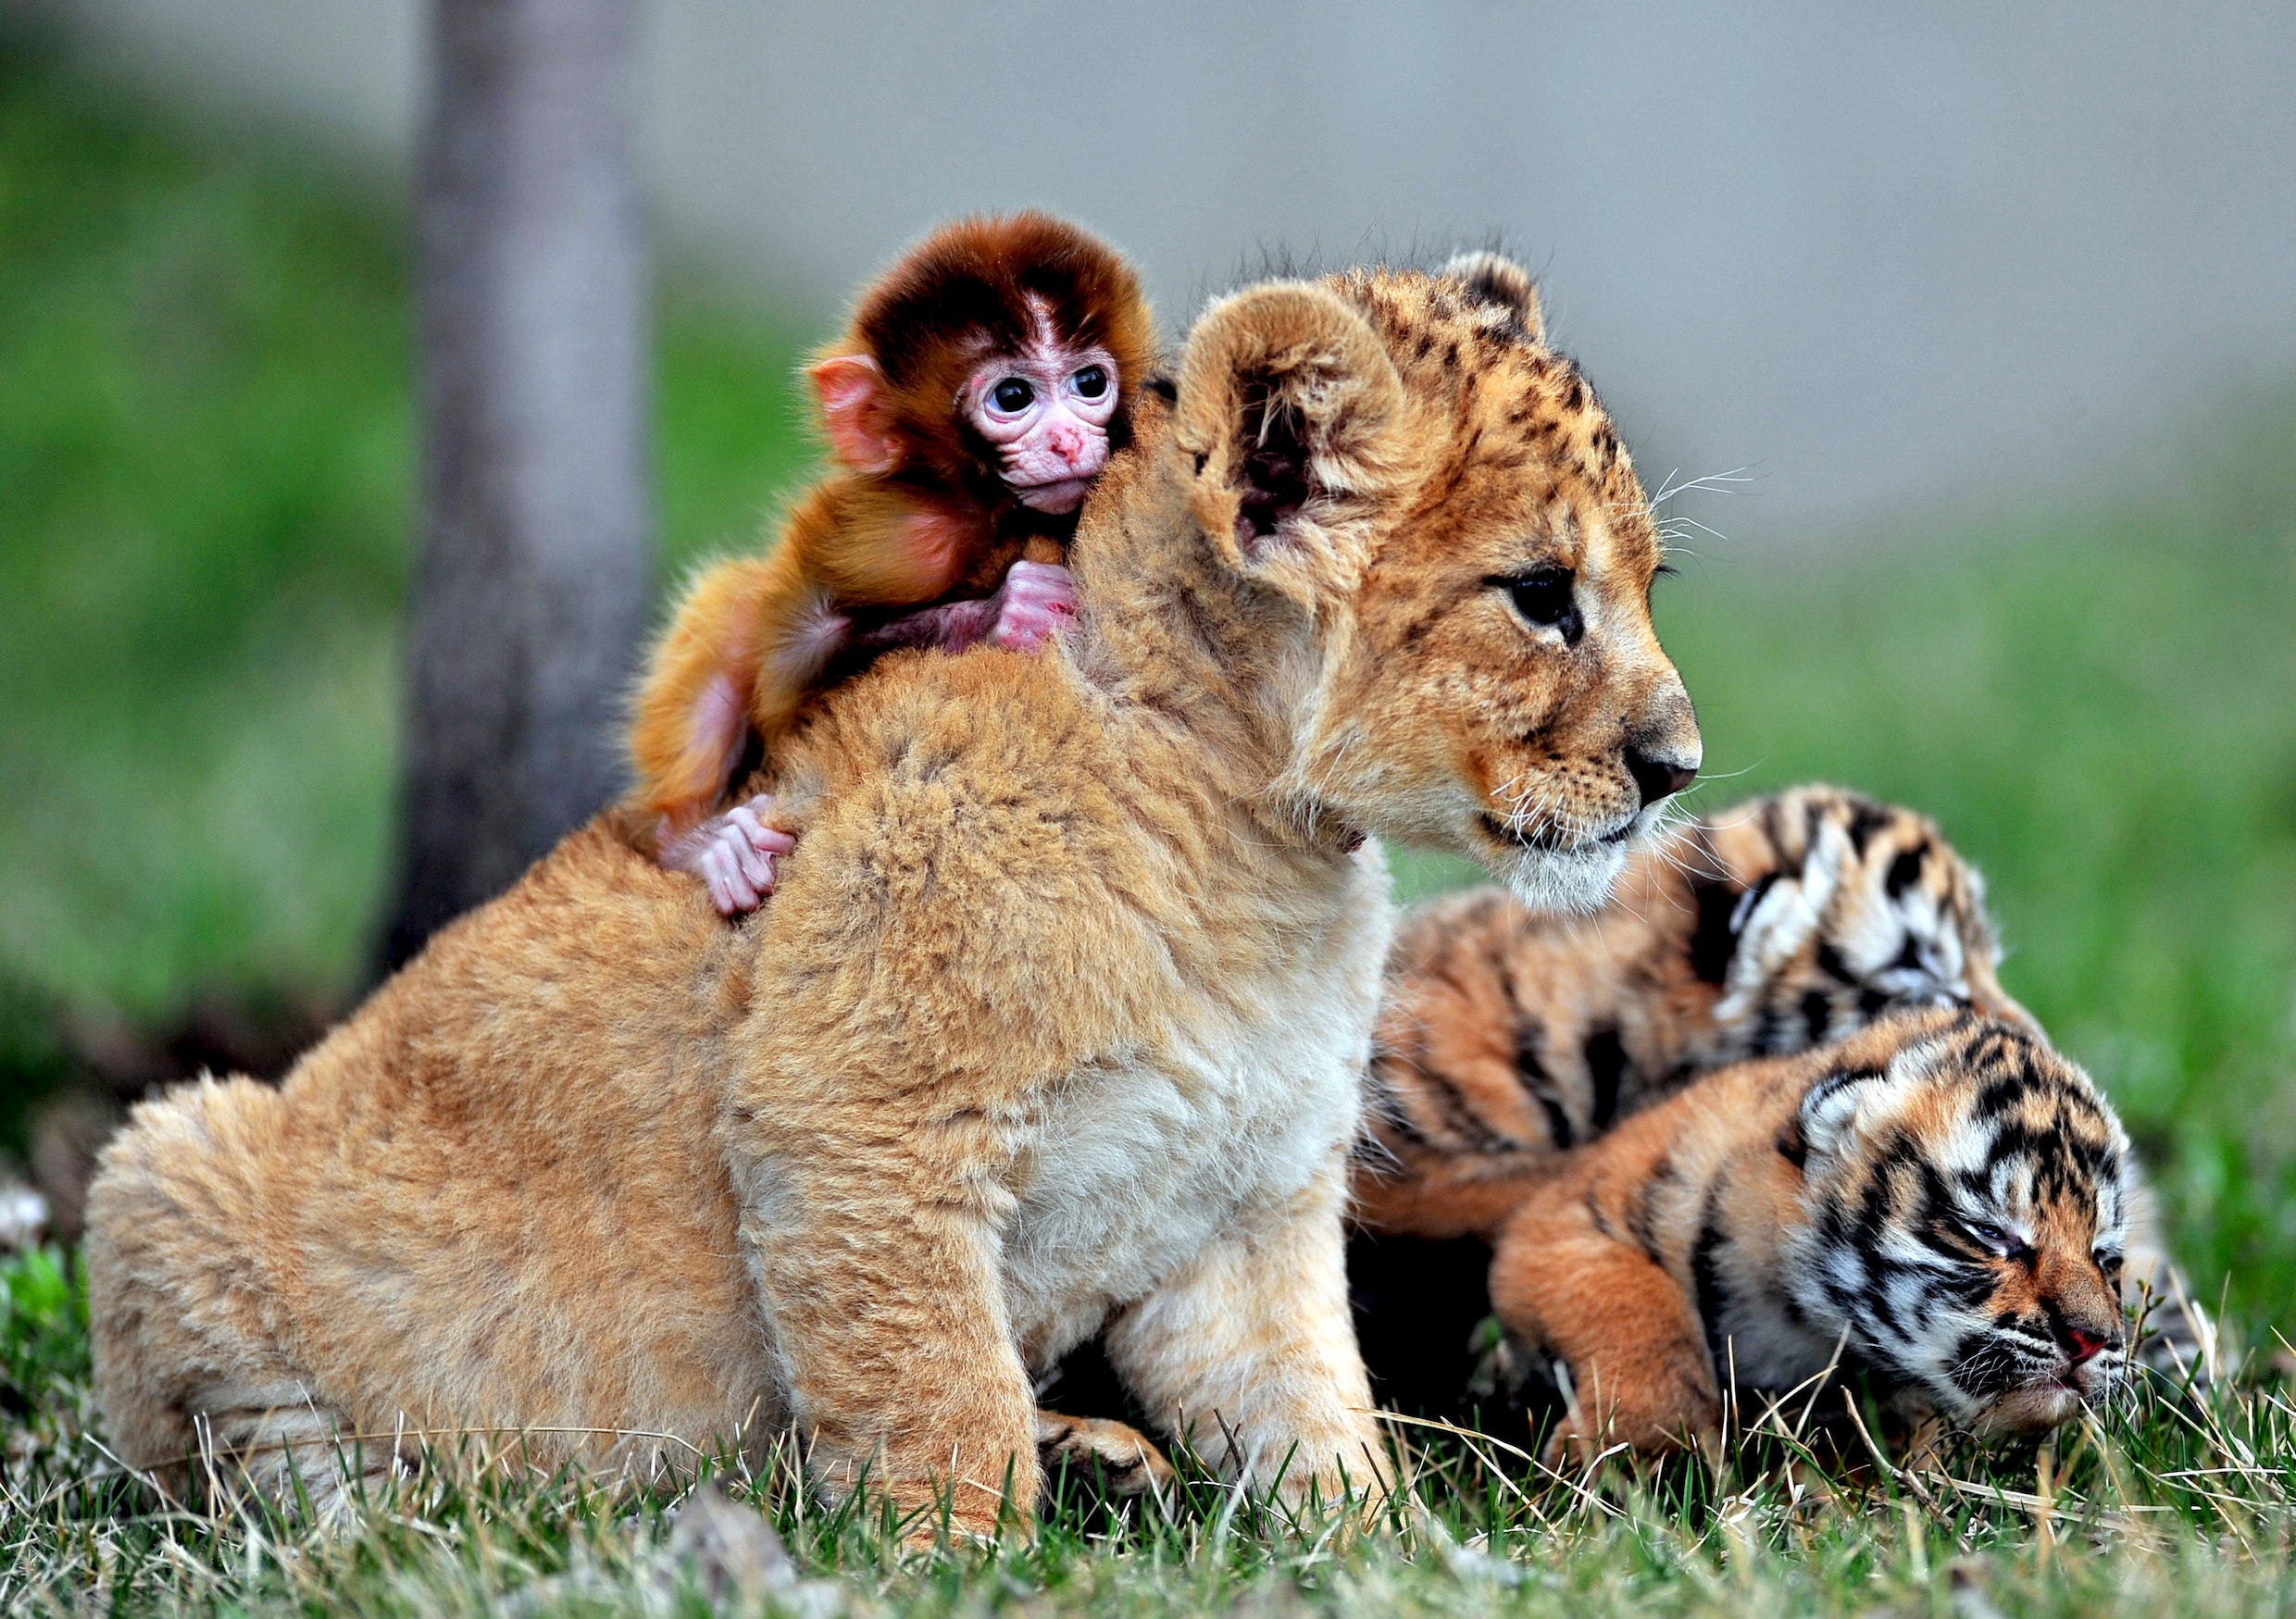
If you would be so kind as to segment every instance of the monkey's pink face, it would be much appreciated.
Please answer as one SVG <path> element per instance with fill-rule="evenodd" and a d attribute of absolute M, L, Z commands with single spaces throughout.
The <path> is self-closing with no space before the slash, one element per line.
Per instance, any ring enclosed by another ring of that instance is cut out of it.
<path fill-rule="evenodd" d="M 1064 514 L 1076 511 L 1108 456 L 1107 429 L 1118 403 L 1120 382 L 1114 359 L 1106 350 L 1042 337 L 1018 353 L 994 355 L 974 369 L 964 387 L 959 404 L 972 426 L 999 453 L 1003 480 L 1023 504 L 1041 513 Z"/>

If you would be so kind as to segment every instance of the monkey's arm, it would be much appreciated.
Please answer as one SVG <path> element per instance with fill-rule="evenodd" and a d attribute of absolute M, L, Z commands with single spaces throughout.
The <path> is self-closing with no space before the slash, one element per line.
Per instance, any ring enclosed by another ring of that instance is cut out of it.
<path fill-rule="evenodd" d="M 944 604 L 901 616 L 852 639 L 852 645 L 865 652 L 926 644 L 958 650 L 981 641 L 1019 651 L 1035 651 L 1074 616 L 1074 593 L 1066 567 L 1024 561 L 1015 564 L 1003 587 L 992 597 Z M 763 795 L 680 830 L 667 816 L 656 835 L 656 858 L 665 868 L 689 871 L 703 878 L 719 914 L 731 917 L 755 908 L 776 887 L 775 857 L 794 849 L 794 837 L 785 816 L 779 826 L 766 823 L 776 808 L 771 795 Z"/>
<path fill-rule="evenodd" d="M 695 577 L 655 651 L 636 698 L 629 744 L 637 778 L 635 800 L 642 811 L 667 821 L 674 833 L 693 825 L 720 799 L 750 732 L 749 697 L 765 656 L 810 595 L 798 552 L 785 546 L 766 556 L 721 562 Z"/>
<path fill-rule="evenodd" d="M 934 601 L 952 588 L 992 537 L 979 519 L 937 506 L 879 481 L 850 477 L 819 484 L 793 512 L 772 560 L 782 563 L 783 573 L 755 603 L 756 653 L 747 660 L 747 718 L 771 765 L 810 693 L 817 690 L 837 654 L 849 645 L 855 609 L 909 607 Z"/>
<path fill-rule="evenodd" d="M 849 477 L 820 483 L 792 511 L 779 543 L 764 557 L 720 562 L 695 578 L 655 651 L 637 697 L 630 740 L 640 809 L 668 820 L 673 832 L 693 826 L 720 800 L 751 731 L 760 739 L 768 764 L 799 708 L 847 637 L 852 605 L 905 605 L 931 601 L 945 592 L 965 560 L 964 538 L 941 513 L 921 514 L 917 502 Z"/>
<path fill-rule="evenodd" d="M 865 651 L 891 650 L 909 646 L 933 646 L 955 652 L 983 641 L 1014 650 L 1035 651 L 1075 616 L 1075 599 L 1071 576 L 1064 566 L 1023 560 L 1013 564 L 1001 587 L 990 597 L 944 604 L 898 616 L 855 636 L 853 646 Z"/>
<path fill-rule="evenodd" d="M 848 478 L 819 484 L 792 513 L 780 542 L 767 557 L 719 564 L 695 579 L 662 642 L 639 696 L 630 743 L 639 778 L 637 803 L 652 817 L 657 862 L 703 878 L 720 914 L 733 915 L 755 907 L 774 888 L 773 857 L 794 847 L 789 826 L 766 826 L 769 798 L 712 816 L 752 733 L 770 766 L 797 716 L 840 652 L 854 644 L 852 609 L 906 605 L 941 595 L 978 561 L 993 538 L 980 522 L 873 480 Z M 1016 562 L 995 594 L 896 616 L 859 639 L 864 652 L 923 644 L 960 649 L 980 641 L 1033 651 L 1074 613 L 1074 596 L 1067 569 L 1046 562 Z"/>

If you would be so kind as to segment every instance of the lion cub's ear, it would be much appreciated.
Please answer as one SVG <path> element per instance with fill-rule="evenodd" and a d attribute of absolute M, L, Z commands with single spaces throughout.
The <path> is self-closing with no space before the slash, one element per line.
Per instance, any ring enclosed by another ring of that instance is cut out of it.
<path fill-rule="evenodd" d="M 1191 503 L 1197 519 L 1231 564 L 1250 569 L 1281 555 L 1339 557 L 1353 525 L 1383 507 L 1401 476 L 1404 389 L 1394 365 L 1366 321 L 1349 305 L 1325 289 L 1304 283 L 1270 283 L 1244 291 L 1213 306 L 1195 326 L 1181 361 L 1174 442 L 1194 462 Z"/>
<path fill-rule="evenodd" d="M 1487 309 L 1508 336 L 1536 344 L 1544 341 L 1542 318 L 1533 280 L 1522 267 L 1494 251 L 1478 251 L 1459 254 L 1444 265 L 1440 277 L 1461 282 L 1472 301 Z"/>

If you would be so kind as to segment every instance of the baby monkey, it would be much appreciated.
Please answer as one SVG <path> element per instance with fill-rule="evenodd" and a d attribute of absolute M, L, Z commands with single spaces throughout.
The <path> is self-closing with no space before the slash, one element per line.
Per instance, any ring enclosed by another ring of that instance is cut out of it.
<path fill-rule="evenodd" d="M 773 860 L 794 841 L 762 819 L 767 795 L 713 815 L 737 765 L 755 751 L 769 767 L 811 695 L 895 646 L 1039 648 L 1074 607 L 1065 552 L 1091 482 L 1129 437 L 1131 399 L 1155 360 L 1152 319 L 1134 270 L 1111 247 L 1042 212 L 958 220 L 931 233 L 864 290 L 846 330 L 808 368 L 830 451 L 842 467 L 798 500 L 770 554 L 717 564 L 693 581 L 638 692 L 630 742 L 638 778 L 636 795 L 661 866 L 702 875 L 720 913 L 752 909 L 774 886 Z"/>

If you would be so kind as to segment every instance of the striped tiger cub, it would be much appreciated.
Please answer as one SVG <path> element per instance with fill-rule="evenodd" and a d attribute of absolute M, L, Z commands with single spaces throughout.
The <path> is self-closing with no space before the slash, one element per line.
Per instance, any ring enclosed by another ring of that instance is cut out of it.
<path fill-rule="evenodd" d="M 1372 1132 L 1359 1154 L 1354 1188 L 1359 1223 L 1372 1231 L 1441 1237 L 1491 1232 L 1520 1199 L 1520 1172 L 1556 1151 L 1591 1139 L 1702 1071 L 1746 1057 L 1790 1053 L 1853 1031 L 1888 1009 L 1953 1003 L 2029 1022 L 1994 976 L 1998 952 L 1978 878 L 1925 816 L 1835 788 L 1811 785 L 1764 797 L 1672 829 L 1632 855 L 1609 904 L 1591 917 L 1535 914 L 1495 887 L 1440 898 L 1406 917 L 1393 945 L 1371 1070 Z"/>
<path fill-rule="evenodd" d="M 1981 1434 L 2045 1430 L 2106 1396 L 2125 1363 L 2126 1328 L 2118 1292 L 2128 1234 L 2129 1146 L 2118 1122 L 2085 1076 L 2022 1022 L 1942 1007 L 1889 1016 L 1836 1045 L 1714 1071 L 1593 1142 L 1553 1157 L 1497 1238 L 1491 1296 L 1516 1345 L 1566 1366 L 1573 1397 L 1555 1438 L 1628 1442 L 1646 1451 L 1719 1433 L 1726 1377 L 1743 1391 L 1782 1394 L 1827 1373 L 1836 1357 Z"/>
<path fill-rule="evenodd" d="M 1382 1258 L 1383 1239 L 1495 1238 L 1555 1152 L 1596 1139 L 1704 1072 L 1742 1059 L 1790 1054 L 1848 1036 L 1890 1013 L 1932 1006 L 1965 1007 L 2038 1033 L 2029 1015 L 2002 990 L 1982 881 L 1924 816 L 1822 784 L 1762 797 L 1672 829 L 1633 855 L 1607 907 L 1582 918 L 1535 915 L 1495 888 L 1443 897 L 1413 912 L 1397 933 L 1369 1077 L 1370 1123 L 1353 1172 L 1361 1294 L 1371 1311 L 1359 1324 L 1378 1373 L 1382 1344 L 1410 1349 L 1404 1326 L 1376 1317 L 1435 1306 L 1410 1279 L 1447 1262 L 1437 1253 Z M 2206 1373 L 2214 1330 L 2153 1245 L 2147 1194 L 2131 1178 L 2127 1288 L 2151 1326 L 2144 1359 L 2163 1371 Z"/>

